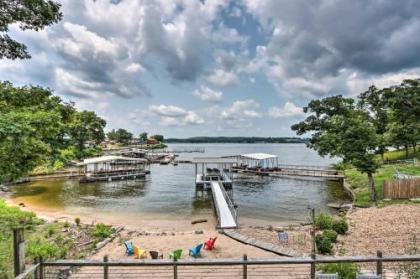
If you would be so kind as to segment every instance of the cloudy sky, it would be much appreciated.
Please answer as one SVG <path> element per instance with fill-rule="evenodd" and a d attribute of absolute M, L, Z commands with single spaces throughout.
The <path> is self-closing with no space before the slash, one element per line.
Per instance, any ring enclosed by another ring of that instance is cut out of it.
<path fill-rule="evenodd" d="M 246 136 L 291 136 L 290 124 L 304 118 L 301 109 L 310 99 L 339 94 L 355 96 L 372 84 L 382 87 L 398 83 L 405 78 L 420 77 L 420 1 L 364 0 L 320 1 L 242 0 L 238 1 L 200 0 L 61 0 L 64 19 L 58 24 L 39 32 L 20 31 L 16 25 L 11 28 L 11 36 L 27 44 L 32 56 L 31 60 L 20 61 L 0 60 L 0 79 L 13 81 L 16 85 L 35 84 L 50 87 L 65 100 L 75 101 L 80 109 L 94 110 L 108 122 L 107 129 L 123 127 L 137 134 L 142 131 L 176 137 L 205 135 Z"/>

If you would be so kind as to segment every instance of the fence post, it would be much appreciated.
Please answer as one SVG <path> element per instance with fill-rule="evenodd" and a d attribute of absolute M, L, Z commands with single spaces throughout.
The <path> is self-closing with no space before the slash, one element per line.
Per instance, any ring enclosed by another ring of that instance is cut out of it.
<path fill-rule="evenodd" d="M 15 228 L 17 229 L 13 229 L 13 240 L 14 262 L 14 273 L 15 277 L 22 273 L 25 269 L 25 252 L 24 241 L 25 243 L 24 234 L 24 229 L 22 228 Z"/>
<path fill-rule="evenodd" d="M 108 279 L 108 265 L 104 265 L 104 279 Z M 108 262 L 108 255 L 105 255 L 103 258 L 104 263 Z"/>
<path fill-rule="evenodd" d="M 40 272 L 40 267 L 38 266 L 35 271 L 34 274 L 34 278 L 36 279 L 40 279 L 39 270 Z M 40 257 L 36 257 L 34 261 L 34 263 L 35 265 L 40 263 Z"/>
<path fill-rule="evenodd" d="M 44 271 L 43 258 L 41 255 L 39 258 L 39 273 L 40 279 L 44 279 Z"/>
<path fill-rule="evenodd" d="M 376 270 L 377 275 L 382 275 L 383 269 L 382 255 L 383 256 L 381 251 L 377 251 L 377 258 L 378 256 L 377 265 L 377 272 Z"/>
<path fill-rule="evenodd" d="M 310 275 L 311 277 L 309 278 L 314 279 L 315 279 L 316 269 L 316 256 L 313 252 L 311 255 L 311 259 L 313 260 L 311 264 L 311 275 Z"/>
<path fill-rule="evenodd" d="M 177 265 L 177 260 L 175 256 L 174 259 L 173 269 L 174 275 L 174 279 L 177 279 L 178 278 Z"/>
<path fill-rule="evenodd" d="M 247 256 L 245 253 L 243 256 L 244 265 L 243 263 L 243 279 L 247 279 Z"/>

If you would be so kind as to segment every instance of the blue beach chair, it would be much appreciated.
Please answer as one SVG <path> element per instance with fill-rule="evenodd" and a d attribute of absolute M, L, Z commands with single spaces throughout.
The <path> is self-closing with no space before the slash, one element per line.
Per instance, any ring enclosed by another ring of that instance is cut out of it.
<path fill-rule="evenodd" d="M 130 256 L 131 255 L 133 255 L 134 251 L 134 247 L 132 242 L 128 241 L 125 241 L 124 244 L 126 248 L 126 254 Z"/>
<path fill-rule="evenodd" d="M 199 244 L 193 248 L 192 247 L 189 251 L 189 255 L 194 257 L 195 258 L 200 257 L 201 255 L 201 250 L 203 246 L 203 244 L 201 243 Z"/>

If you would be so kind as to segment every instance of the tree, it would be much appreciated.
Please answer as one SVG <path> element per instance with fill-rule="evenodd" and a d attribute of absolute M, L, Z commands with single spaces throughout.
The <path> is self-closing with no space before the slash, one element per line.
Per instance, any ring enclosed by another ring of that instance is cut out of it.
<path fill-rule="evenodd" d="M 417 143 L 420 139 L 420 80 L 405 80 L 399 85 L 384 89 L 384 93 L 387 99 L 387 104 L 389 108 L 389 116 L 390 120 L 387 129 L 387 135 L 390 142 L 395 146 L 404 146 L 407 158 L 409 146 L 412 146 L 415 152 Z"/>
<path fill-rule="evenodd" d="M 119 143 L 128 144 L 131 139 L 132 141 L 133 135 L 133 134 L 125 129 L 124 129 L 121 128 L 116 131 L 116 139 Z"/>
<path fill-rule="evenodd" d="M 374 152 L 378 145 L 378 141 L 375 127 L 369 120 L 368 114 L 362 110 L 355 107 L 354 100 L 350 98 L 344 98 L 339 95 L 337 96 L 329 97 L 319 100 L 312 100 L 304 110 L 305 113 L 312 113 L 305 120 L 293 125 L 292 128 L 298 135 L 302 135 L 306 133 L 312 133 L 308 146 L 314 149 L 322 156 L 327 155 L 341 157 L 345 163 L 350 163 L 361 172 L 367 174 L 369 180 L 370 196 L 371 201 L 376 201 L 377 197 L 373 175 L 379 166 L 374 159 Z"/>
<path fill-rule="evenodd" d="M 107 138 L 110 140 L 117 140 L 117 134 L 115 130 L 116 129 L 112 129 L 111 131 L 106 134 Z"/>
<path fill-rule="evenodd" d="M 378 145 L 377 153 L 380 154 L 382 161 L 384 161 L 384 154 L 388 145 L 386 134 L 388 128 L 389 122 L 389 111 L 387 95 L 385 94 L 385 90 L 378 90 L 375 86 L 371 86 L 368 90 L 359 95 L 359 99 L 358 106 L 365 111 L 368 112 L 368 116 L 371 123 L 372 122 L 375 127 L 379 142 Z"/>
<path fill-rule="evenodd" d="M 56 23 L 62 19 L 62 14 L 60 11 L 60 3 L 50 0 L 6 0 L 4 1 L 0 1 L 0 31 L 7 34 L 0 34 L 0 59 L 17 59 L 15 58 L 23 59 L 30 58 L 30 56 L 25 45 L 14 40 L 6 33 L 9 31 L 9 25 L 18 24 L 21 30 L 31 29 L 32 30 L 38 31 L 49 25 Z"/>
<path fill-rule="evenodd" d="M 71 138 L 76 147 L 79 152 L 78 157 L 84 156 L 82 153 L 85 147 L 85 143 L 88 141 L 93 141 L 97 144 L 101 143 L 105 139 L 105 135 L 103 130 L 107 122 L 101 118 L 91 111 L 82 111 L 75 113 L 74 118 L 71 124 L 69 129 Z"/>
<path fill-rule="evenodd" d="M 150 138 L 153 138 L 158 141 L 161 142 L 165 141 L 164 140 L 164 136 L 162 135 L 154 135 Z"/>
<path fill-rule="evenodd" d="M 140 133 L 139 137 L 142 142 L 146 142 L 148 137 L 148 136 L 147 132 L 142 132 L 144 133 Z"/>

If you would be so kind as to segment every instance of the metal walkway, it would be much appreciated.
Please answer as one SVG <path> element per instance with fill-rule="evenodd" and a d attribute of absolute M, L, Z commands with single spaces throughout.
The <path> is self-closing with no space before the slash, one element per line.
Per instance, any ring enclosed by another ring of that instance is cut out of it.
<path fill-rule="evenodd" d="M 211 187 L 214 203 L 216 209 L 218 221 L 218 228 L 222 229 L 235 228 L 237 227 L 236 216 L 236 212 L 233 204 L 229 197 L 224 189 L 223 185 L 219 182 L 211 182 Z"/>

